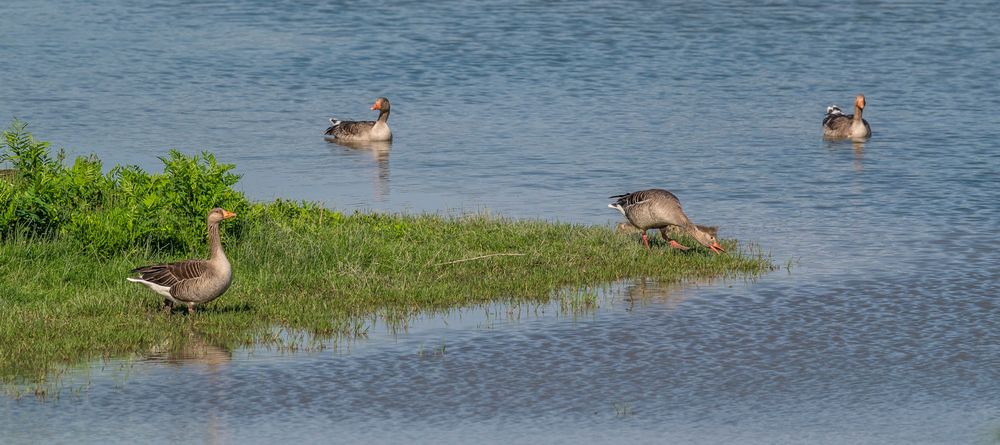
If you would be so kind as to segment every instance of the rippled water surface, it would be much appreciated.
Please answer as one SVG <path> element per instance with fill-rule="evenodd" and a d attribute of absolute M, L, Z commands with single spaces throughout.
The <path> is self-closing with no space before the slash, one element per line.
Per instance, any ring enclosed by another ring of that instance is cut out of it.
<path fill-rule="evenodd" d="M 127 162 L 156 170 L 166 149 L 210 150 L 245 174 L 240 186 L 252 197 L 310 199 L 338 209 L 454 212 L 487 209 L 511 216 L 609 225 L 617 220 L 605 196 L 648 187 L 666 187 L 679 195 L 695 221 L 719 225 L 723 236 L 757 242 L 790 268 L 752 282 L 716 282 L 669 288 L 636 280 L 614 284 L 593 310 L 573 314 L 556 307 L 470 309 L 416 321 L 407 334 L 390 335 L 377 324 L 370 339 L 323 352 L 231 351 L 196 342 L 192 353 L 93 367 L 87 391 L 47 401 L 0 399 L 0 429 L 11 442 L 263 442 L 580 443 L 989 443 L 1000 435 L 1000 252 L 1000 82 L 1000 9 L 990 2 L 951 4 L 840 2 L 750 7 L 740 4 L 569 2 L 324 5 L 282 1 L 159 3 L 13 0 L 2 4 L 0 119 L 22 118 L 39 137 L 76 154 L 96 153 L 109 164 Z M 394 143 L 382 150 L 348 148 L 322 140 L 327 117 L 373 119 L 370 104 L 380 95 L 391 98 Z M 819 125 L 827 104 L 848 106 L 859 91 L 869 98 L 865 114 L 875 135 L 864 143 L 822 141 Z"/>

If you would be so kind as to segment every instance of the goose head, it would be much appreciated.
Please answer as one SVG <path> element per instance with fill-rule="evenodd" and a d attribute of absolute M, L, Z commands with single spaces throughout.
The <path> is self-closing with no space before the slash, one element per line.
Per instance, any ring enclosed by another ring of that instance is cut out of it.
<path fill-rule="evenodd" d="M 229 219 L 236 216 L 236 214 L 227 210 L 218 207 L 213 209 L 208 213 L 207 220 L 208 224 L 219 224 L 222 220 Z"/>
<path fill-rule="evenodd" d="M 699 229 L 696 227 L 691 232 L 692 237 L 701 244 L 713 251 L 715 253 L 725 252 L 725 250 L 718 242 L 717 238 L 713 235 Z"/>
<path fill-rule="evenodd" d="M 379 97 L 371 107 L 371 110 L 378 110 L 384 113 L 390 111 L 390 104 L 388 99 L 384 97 Z"/>
<path fill-rule="evenodd" d="M 857 94 L 855 102 L 855 106 L 859 109 L 864 109 L 866 104 L 865 96 L 862 94 Z"/>

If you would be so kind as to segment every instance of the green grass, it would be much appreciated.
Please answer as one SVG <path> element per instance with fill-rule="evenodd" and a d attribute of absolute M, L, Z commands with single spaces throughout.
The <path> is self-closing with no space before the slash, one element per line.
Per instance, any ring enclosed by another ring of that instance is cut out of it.
<path fill-rule="evenodd" d="M 647 277 L 664 282 L 725 276 L 753 276 L 775 267 L 760 252 L 740 253 L 734 241 L 724 242 L 730 254 L 715 255 L 703 250 L 684 252 L 658 247 L 648 252 L 634 236 L 614 234 L 609 228 L 533 221 L 517 221 L 486 215 L 452 217 L 357 213 L 349 216 L 316 207 L 292 219 L 270 215 L 263 206 L 256 221 L 246 221 L 239 241 L 224 240 L 234 269 L 234 283 L 227 293 L 213 302 L 199 307 L 194 315 L 161 313 L 162 299 L 141 285 L 124 281 L 130 268 L 147 263 L 182 259 L 186 256 L 139 249 L 108 257 L 86 253 L 73 240 L 12 237 L 0 244 L 0 274 L 5 280 L 0 292 L 0 381 L 41 381 L 60 368 L 96 358 L 141 354 L 166 341 L 181 347 L 192 328 L 211 342 L 231 347 L 282 341 L 273 334 L 275 326 L 321 338 L 362 335 L 366 320 L 374 314 L 402 320 L 416 313 L 501 301 L 547 301 L 561 290 L 598 286 L 627 277 Z M 458 261 L 493 254 L 519 254 Z M 572 304 L 589 304 L 585 297 Z"/>

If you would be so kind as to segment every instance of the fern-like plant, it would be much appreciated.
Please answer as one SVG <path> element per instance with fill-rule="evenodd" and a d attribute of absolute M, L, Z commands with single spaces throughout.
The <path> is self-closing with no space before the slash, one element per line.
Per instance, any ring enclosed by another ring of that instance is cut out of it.
<path fill-rule="evenodd" d="M 3 134 L 0 161 L 11 164 L 13 174 L 0 178 L 0 239 L 22 231 L 37 236 L 65 236 L 78 242 L 82 248 L 98 255 L 110 255 L 127 249 L 148 248 L 187 251 L 204 250 L 205 216 L 212 207 L 223 207 L 241 214 L 251 207 L 243 194 L 233 188 L 241 177 L 233 172 L 234 165 L 219 163 L 211 152 L 189 157 L 173 149 L 163 159 L 164 173 L 150 174 L 135 166 L 116 166 L 104 175 L 101 161 L 94 156 L 78 157 L 70 167 L 65 166 L 62 150 L 53 155 L 48 143 L 35 140 L 23 122 L 16 121 Z M 226 227 L 239 232 L 243 225 L 238 223 Z"/>

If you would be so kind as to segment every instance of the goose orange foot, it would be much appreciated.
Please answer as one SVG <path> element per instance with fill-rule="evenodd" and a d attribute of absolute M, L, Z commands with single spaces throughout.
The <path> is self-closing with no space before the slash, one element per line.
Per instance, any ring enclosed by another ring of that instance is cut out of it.
<path fill-rule="evenodd" d="M 690 248 L 681 244 L 674 240 L 670 239 L 669 241 L 668 239 L 669 245 L 670 247 L 684 251 L 690 250 Z"/>

